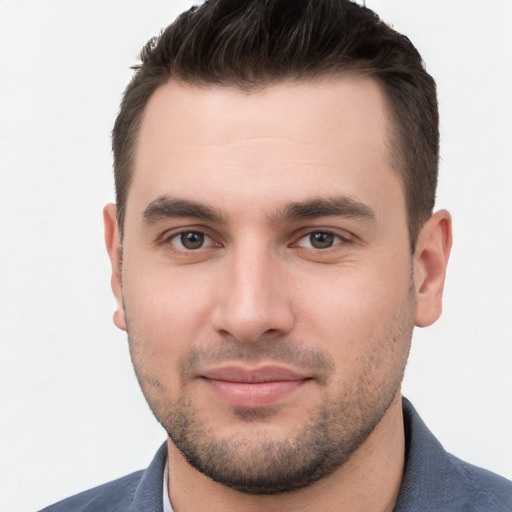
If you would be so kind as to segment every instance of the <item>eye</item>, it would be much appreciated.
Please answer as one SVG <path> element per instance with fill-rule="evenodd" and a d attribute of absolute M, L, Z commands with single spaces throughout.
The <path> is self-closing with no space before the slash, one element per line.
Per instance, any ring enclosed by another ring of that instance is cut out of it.
<path fill-rule="evenodd" d="M 298 241 L 297 245 L 301 247 L 317 249 L 327 249 L 344 241 L 341 237 L 332 233 L 325 231 L 315 231 L 308 234 L 304 236 Z"/>
<path fill-rule="evenodd" d="M 177 234 L 173 236 L 169 239 L 169 242 L 181 249 L 188 250 L 195 250 L 203 248 L 206 245 L 212 245 L 212 239 L 204 233 L 197 231 L 186 231 Z"/>

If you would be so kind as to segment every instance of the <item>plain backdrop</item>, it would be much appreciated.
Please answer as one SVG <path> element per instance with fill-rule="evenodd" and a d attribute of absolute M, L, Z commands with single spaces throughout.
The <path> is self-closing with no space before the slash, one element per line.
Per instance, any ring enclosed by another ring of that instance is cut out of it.
<path fill-rule="evenodd" d="M 32 511 L 64 497 L 146 466 L 165 437 L 141 395 L 129 359 L 125 334 L 116 330 L 111 321 L 114 304 L 109 285 L 109 264 L 103 245 L 101 206 L 114 198 L 109 135 L 121 96 L 141 46 L 191 4 L 187 1 L 139 0 L 0 0 L 0 509 L 11 512 Z M 438 83 L 441 115 L 442 157 L 438 207 L 448 208 L 454 216 L 455 240 L 446 288 L 443 317 L 436 325 L 416 332 L 403 390 L 447 449 L 460 457 L 512 478 L 512 149 L 512 29 L 512 0 L 368 0 L 367 5 L 412 39 Z"/>

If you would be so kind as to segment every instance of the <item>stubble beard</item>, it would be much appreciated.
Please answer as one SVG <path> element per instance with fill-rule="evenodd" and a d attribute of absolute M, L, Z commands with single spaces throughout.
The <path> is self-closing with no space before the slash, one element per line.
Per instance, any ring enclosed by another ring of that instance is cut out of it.
<path fill-rule="evenodd" d="M 410 294 L 404 307 L 381 332 L 378 340 L 373 342 L 373 352 L 353 382 L 344 383 L 344 389 L 335 398 L 325 401 L 313 411 L 308 420 L 284 438 L 271 436 L 265 428 L 265 421 L 275 415 L 274 408 L 250 409 L 235 409 L 234 414 L 240 419 L 240 432 L 222 437 L 221 430 L 210 424 L 207 417 L 194 403 L 183 376 L 188 372 L 187 365 L 201 357 L 211 361 L 236 359 L 253 362 L 262 354 L 273 360 L 298 362 L 315 359 L 317 365 L 324 365 L 325 381 L 322 385 L 327 388 L 334 363 L 324 353 L 299 351 L 293 342 L 277 341 L 255 343 L 247 350 L 246 345 L 232 340 L 217 351 L 209 349 L 192 354 L 181 364 L 182 382 L 180 394 L 175 400 L 155 399 L 151 392 L 156 388 L 165 389 L 165 385 L 141 369 L 137 360 L 144 342 L 129 335 L 131 353 L 137 377 L 150 408 L 186 461 L 194 468 L 214 481 L 243 493 L 257 495 L 273 495 L 288 492 L 305 487 L 331 474 L 346 463 L 379 424 L 394 399 L 399 395 L 412 335 L 414 299 Z M 384 372 L 380 366 L 386 351 L 399 352 L 390 366 L 388 357 L 384 359 L 388 363 L 383 377 L 375 379 L 374 375 L 380 375 Z M 244 429 L 244 423 L 252 424 L 250 431 L 254 434 L 250 439 Z M 254 431 L 254 422 L 261 422 L 261 429 Z"/>
<path fill-rule="evenodd" d="M 337 404 L 327 402 L 307 422 L 286 438 L 274 438 L 262 428 L 250 437 L 246 434 L 242 423 L 239 434 L 219 438 L 218 433 L 199 419 L 200 414 L 183 398 L 176 408 L 180 412 L 167 416 L 162 423 L 172 441 L 190 465 L 214 481 L 243 493 L 257 495 L 273 495 L 292 491 L 309 485 L 332 473 L 347 462 L 353 453 L 367 438 L 385 413 L 393 398 L 380 409 L 373 409 L 373 418 L 364 418 L 359 413 L 354 419 L 354 405 L 347 400 Z M 258 421 L 265 422 L 267 416 L 273 416 L 272 411 L 261 410 L 257 412 L 243 410 L 234 412 L 242 422 L 251 423 Z"/>

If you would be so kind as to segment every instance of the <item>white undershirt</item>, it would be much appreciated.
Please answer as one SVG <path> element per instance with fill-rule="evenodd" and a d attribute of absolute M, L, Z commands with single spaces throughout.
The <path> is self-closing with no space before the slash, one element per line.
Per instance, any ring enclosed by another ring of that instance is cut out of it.
<path fill-rule="evenodd" d="M 172 506 L 170 500 L 168 486 L 168 458 L 167 458 L 164 471 L 163 482 L 163 508 L 164 512 L 173 512 Z"/>

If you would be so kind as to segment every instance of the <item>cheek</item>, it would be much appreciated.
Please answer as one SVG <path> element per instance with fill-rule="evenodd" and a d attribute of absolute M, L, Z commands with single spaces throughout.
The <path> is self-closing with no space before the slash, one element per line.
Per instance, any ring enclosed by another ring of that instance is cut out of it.
<path fill-rule="evenodd" d="M 336 359 L 338 365 L 346 372 L 353 372 L 367 359 L 376 357 L 376 352 L 382 351 L 384 357 L 389 351 L 390 357 L 395 357 L 394 351 L 398 348 L 393 340 L 399 340 L 402 353 L 408 351 L 409 333 L 414 317 L 413 298 L 411 294 L 411 277 L 407 265 L 394 265 L 395 269 L 385 268 L 366 270 L 344 268 L 332 273 L 326 281 L 327 285 L 319 289 L 317 280 L 304 284 L 296 303 L 298 310 L 308 304 L 308 311 L 303 310 L 296 315 L 300 323 L 299 330 L 305 340 L 309 339 L 319 344 Z"/>
<path fill-rule="evenodd" d="M 173 274 L 161 268 L 141 271 L 142 266 L 131 265 L 131 268 L 137 268 L 138 272 L 125 271 L 126 278 L 123 282 L 123 298 L 127 320 L 131 354 L 134 363 L 155 375 L 161 375 L 168 379 L 171 374 L 178 374 L 174 370 L 187 351 L 195 344 L 208 338 L 206 331 L 209 306 L 207 302 L 208 295 L 204 282 L 194 279 L 187 279 L 178 273 Z"/>

